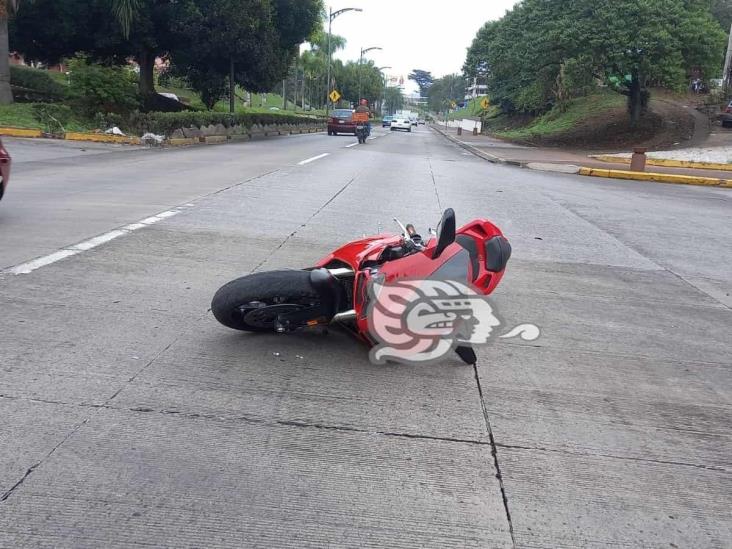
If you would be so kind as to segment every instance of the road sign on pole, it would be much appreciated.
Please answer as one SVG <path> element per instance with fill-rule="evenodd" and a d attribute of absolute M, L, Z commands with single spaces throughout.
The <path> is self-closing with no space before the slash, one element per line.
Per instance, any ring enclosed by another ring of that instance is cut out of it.
<path fill-rule="evenodd" d="M 487 110 L 490 106 L 490 101 L 487 97 L 483 97 L 481 101 L 480 102 L 480 106 L 483 110 Z"/>
<path fill-rule="evenodd" d="M 330 100 L 334 103 L 336 103 L 340 100 L 341 96 L 341 95 L 338 91 L 334 89 L 329 95 Z"/>

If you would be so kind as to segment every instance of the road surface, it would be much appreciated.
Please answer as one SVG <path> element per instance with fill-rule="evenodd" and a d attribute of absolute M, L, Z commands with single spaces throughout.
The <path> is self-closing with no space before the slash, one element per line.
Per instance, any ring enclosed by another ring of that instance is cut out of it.
<path fill-rule="evenodd" d="M 375 139 L 356 147 L 354 137 L 294 136 L 237 144 L 165 150 L 5 140 L 16 161 L 10 187 L 0 206 L 0 547 L 720 547 L 732 545 L 732 274 L 732 193 L 727 190 L 584 178 L 490 165 L 423 127 L 410 134 L 375 131 Z M 251 336 L 222 328 L 207 310 L 214 291 L 228 280 L 254 270 L 308 266 L 341 243 L 390 226 L 394 215 L 425 230 L 447 206 L 456 209 L 459 224 L 479 216 L 494 220 L 511 240 L 515 254 L 494 300 L 507 327 L 530 321 L 542 327 L 542 337 L 532 344 L 508 339 L 480 349 L 477 369 L 453 360 L 434 366 L 372 366 L 365 348 L 343 333 Z"/>

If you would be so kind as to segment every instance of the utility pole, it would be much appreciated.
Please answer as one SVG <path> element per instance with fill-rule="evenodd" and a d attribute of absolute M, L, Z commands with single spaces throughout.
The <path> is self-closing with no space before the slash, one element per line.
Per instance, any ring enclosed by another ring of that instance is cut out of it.
<path fill-rule="evenodd" d="M 363 12 L 362 8 L 345 8 L 334 12 L 330 6 L 329 11 L 328 38 L 327 43 L 327 70 L 326 93 L 326 117 L 329 113 L 330 107 L 330 101 L 329 96 L 331 85 L 331 62 L 332 56 L 331 39 L 332 21 L 340 15 L 349 11 Z"/>
<path fill-rule="evenodd" d="M 287 110 L 286 83 L 286 79 L 283 79 L 282 84 L 283 107 L 283 110 Z"/>

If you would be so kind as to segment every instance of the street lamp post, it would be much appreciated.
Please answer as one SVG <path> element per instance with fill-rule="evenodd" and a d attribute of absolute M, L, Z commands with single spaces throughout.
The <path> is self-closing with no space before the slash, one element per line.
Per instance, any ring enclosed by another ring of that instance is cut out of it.
<path fill-rule="evenodd" d="M 329 96 L 331 84 L 331 60 L 332 56 L 331 47 L 331 33 L 333 20 L 344 13 L 351 11 L 362 12 L 362 8 L 346 8 L 338 10 L 334 12 L 330 6 L 329 11 L 328 38 L 327 43 L 328 52 L 327 53 L 327 72 L 326 95 L 326 117 L 329 113 Z"/>
<path fill-rule="evenodd" d="M 376 46 L 372 46 L 374 47 L 361 48 L 358 68 L 358 96 L 357 101 L 360 102 L 361 98 L 361 91 L 362 71 L 361 67 L 363 59 L 364 54 L 374 50 L 382 50 L 383 48 Z"/>
<path fill-rule="evenodd" d="M 383 97 L 380 110 L 383 117 L 384 111 L 383 113 L 386 100 L 386 96 L 387 80 L 386 75 L 383 74 L 383 70 L 388 69 L 392 69 L 392 66 L 384 66 L 376 68 L 382 74 L 383 86 Z"/>

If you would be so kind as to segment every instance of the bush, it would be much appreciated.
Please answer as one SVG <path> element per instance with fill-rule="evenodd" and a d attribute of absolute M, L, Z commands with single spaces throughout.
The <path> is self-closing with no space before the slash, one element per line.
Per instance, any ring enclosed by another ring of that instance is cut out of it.
<path fill-rule="evenodd" d="M 131 129 L 138 134 L 149 132 L 168 136 L 178 129 L 195 127 L 199 128 L 211 125 L 221 124 L 227 128 L 238 125 L 250 127 L 256 124 L 263 125 L 278 124 L 309 125 L 324 121 L 322 117 L 261 113 L 237 113 L 233 114 L 225 113 L 188 111 L 176 113 L 166 112 L 134 113 L 130 118 Z"/>
<path fill-rule="evenodd" d="M 70 76 L 70 83 L 69 96 L 71 101 L 80 108 L 86 116 L 91 117 L 100 111 L 125 115 L 140 107 L 135 76 L 129 69 L 121 67 L 109 67 L 97 64 L 89 63 L 85 57 L 77 56 L 69 62 Z"/>
<path fill-rule="evenodd" d="M 67 92 L 67 87 L 57 81 L 45 70 L 41 70 L 28 67 L 16 66 L 10 66 L 11 83 L 16 100 L 23 101 L 35 101 L 40 100 L 52 102 L 63 100 L 66 96 Z"/>
<path fill-rule="evenodd" d="M 31 106 L 33 116 L 43 125 L 46 132 L 54 134 L 63 134 L 67 125 L 74 120 L 74 114 L 72 110 L 69 106 L 60 104 L 52 104 L 36 103 Z"/>

